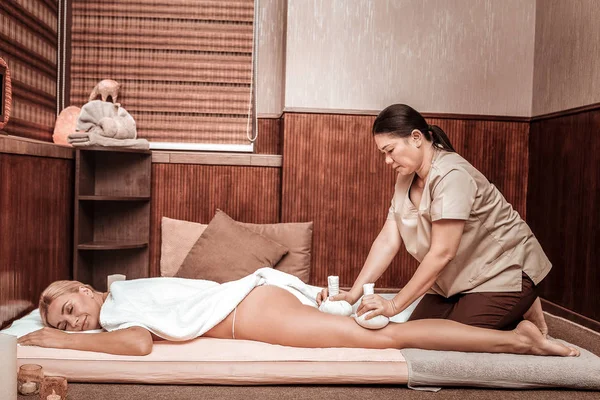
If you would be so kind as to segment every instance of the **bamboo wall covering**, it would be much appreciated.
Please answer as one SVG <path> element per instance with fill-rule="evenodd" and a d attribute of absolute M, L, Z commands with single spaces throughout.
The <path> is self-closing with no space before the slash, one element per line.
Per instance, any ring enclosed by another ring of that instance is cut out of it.
<path fill-rule="evenodd" d="M 597 292 L 600 287 L 600 272 L 598 267 L 600 236 L 600 213 L 597 208 L 600 203 L 600 138 L 598 134 L 600 127 L 600 105 L 594 110 L 532 122 L 530 143 L 529 186 L 527 200 L 528 220 L 553 265 L 551 272 L 542 283 L 542 297 L 594 320 L 600 322 L 600 297 Z"/>
<path fill-rule="evenodd" d="M 247 144 L 246 133 L 249 126 L 248 121 L 251 91 L 254 0 L 207 1 L 203 0 L 137 0 L 103 1 L 74 0 L 72 6 L 71 105 L 80 106 L 86 102 L 92 89 L 99 80 L 110 78 L 122 83 L 119 101 L 136 119 L 139 137 L 154 141 Z"/>
<path fill-rule="evenodd" d="M 51 141 L 56 113 L 57 45 L 57 0 L 17 0 L 17 1 L 0 1 L 0 56 L 6 60 L 10 70 L 12 82 L 12 107 L 11 118 L 4 130 L 8 134 L 36 139 Z"/>
<path fill-rule="evenodd" d="M 264 167 L 228 166 L 177 164 L 153 164 L 152 177 L 152 199 L 150 247 L 150 272 L 152 276 L 159 276 L 160 244 L 160 221 L 163 216 L 172 218 L 209 224 L 217 208 L 221 209 L 235 220 L 253 223 L 275 223 L 280 221 L 280 200 L 281 168 Z"/>
<path fill-rule="evenodd" d="M 73 179 L 73 160 L 9 154 L 0 152 L 0 327 L 26 310 L 36 307 L 41 291 L 52 281 L 71 278 Z"/>

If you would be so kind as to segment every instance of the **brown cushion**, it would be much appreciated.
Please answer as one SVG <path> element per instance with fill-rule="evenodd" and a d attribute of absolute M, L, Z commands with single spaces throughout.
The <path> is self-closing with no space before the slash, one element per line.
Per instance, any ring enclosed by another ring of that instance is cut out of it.
<path fill-rule="evenodd" d="M 299 223 L 256 224 L 236 222 L 242 226 L 257 232 L 270 239 L 287 247 L 289 250 L 288 254 L 283 257 L 275 267 L 275 269 L 294 275 L 301 279 L 305 284 L 309 282 L 311 266 L 311 256 L 313 229 L 313 222 Z"/>
<path fill-rule="evenodd" d="M 287 247 L 277 243 L 256 232 L 251 231 L 237 223 L 223 212 L 217 209 L 216 214 L 190 251 L 175 276 L 185 278 L 204 279 L 221 283 L 239 279 L 254 272 L 258 269 L 264 267 L 273 267 L 288 251 Z"/>
<path fill-rule="evenodd" d="M 161 245 L 160 270 L 161 276 L 167 277 L 171 277 L 175 275 L 188 254 L 208 225 L 193 222 L 174 219 L 163 217 L 161 223 Z"/>

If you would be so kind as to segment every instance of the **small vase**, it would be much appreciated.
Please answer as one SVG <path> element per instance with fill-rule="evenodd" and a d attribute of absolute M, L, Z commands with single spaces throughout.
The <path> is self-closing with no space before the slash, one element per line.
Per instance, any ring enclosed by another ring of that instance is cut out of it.
<path fill-rule="evenodd" d="M 17 377 L 18 385 L 18 392 L 23 395 L 28 396 L 38 394 L 40 389 L 41 383 L 44 377 L 42 366 L 35 364 L 23 364 L 19 369 Z"/>

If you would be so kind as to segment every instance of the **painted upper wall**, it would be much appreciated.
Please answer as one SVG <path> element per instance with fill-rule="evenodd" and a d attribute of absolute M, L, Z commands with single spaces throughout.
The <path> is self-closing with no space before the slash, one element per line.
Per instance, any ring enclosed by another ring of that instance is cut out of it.
<path fill-rule="evenodd" d="M 545 114 L 600 102 L 600 11 L 600 2 L 596 0 L 544 0 L 537 3 L 535 41 L 534 80 L 532 102 L 532 116 Z"/>
<path fill-rule="evenodd" d="M 421 111 L 432 112 L 522 116 L 531 116 L 535 27 L 535 0 L 328 0 L 288 0 L 285 52 L 285 109 L 301 108 L 333 110 L 379 110 L 392 103 L 401 102 L 408 103 Z M 259 113 L 272 111 L 258 108 Z"/>
<path fill-rule="evenodd" d="M 256 104 L 258 116 L 272 116 L 281 114 L 284 106 L 284 86 L 285 50 L 286 0 L 260 0 L 258 14 L 258 48 Z"/>

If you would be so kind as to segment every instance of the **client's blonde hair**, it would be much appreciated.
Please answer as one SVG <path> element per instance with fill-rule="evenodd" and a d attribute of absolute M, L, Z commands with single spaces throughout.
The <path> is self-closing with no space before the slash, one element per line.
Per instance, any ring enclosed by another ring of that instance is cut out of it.
<path fill-rule="evenodd" d="M 90 285 L 84 284 L 78 281 L 66 280 L 62 280 L 60 281 L 56 281 L 51 284 L 41 293 L 39 304 L 39 309 L 41 318 L 44 325 L 49 326 L 47 321 L 48 309 L 51 303 L 57 298 L 65 294 L 74 293 L 78 292 L 80 287 L 84 287 L 96 292 Z"/>

